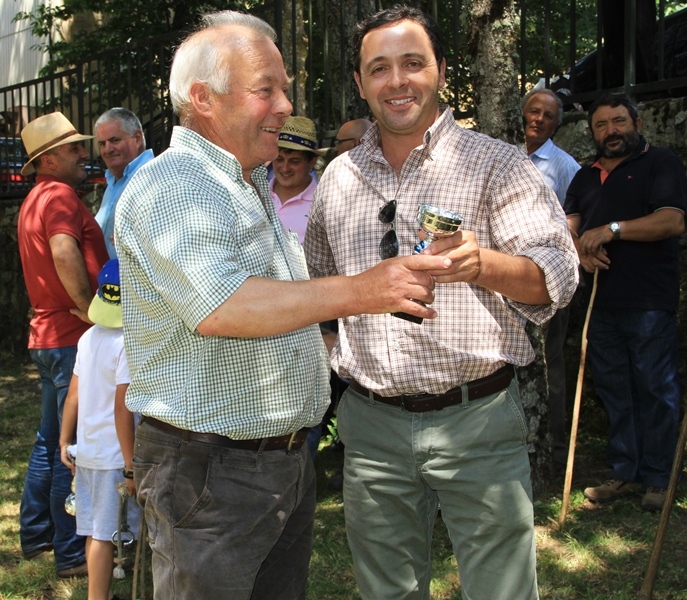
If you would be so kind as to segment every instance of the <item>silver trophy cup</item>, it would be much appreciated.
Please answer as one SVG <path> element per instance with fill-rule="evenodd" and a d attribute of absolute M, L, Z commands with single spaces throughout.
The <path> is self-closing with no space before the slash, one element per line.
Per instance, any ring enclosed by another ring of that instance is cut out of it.
<path fill-rule="evenodd" d="M 460 229 L 462 222 L 462 216 L 454 212 L 427 204 L 421 204 L 418 208 L 417 221 L 419 226 L 428 236 L 413 247 L 413 254 L 419 254 L 432 243 L 435 239 L 450 236 Z M 422 318 L 400 312 L 399 313 L 394 313 L 394 316 L 419 324 L 423 322 Z"/>
<path fill-rule="evenodd" d="M 417 221 L 421 229 L 427 233 L 427 237 L 421 241 L 414 247 L 413 254 L 419 254 L 432 243 L 435 239 L 450 236 L 460 229 L 463 220 L 462 216 L 454 212 L 427 204 L 421 204 L 418 209 Z"/>

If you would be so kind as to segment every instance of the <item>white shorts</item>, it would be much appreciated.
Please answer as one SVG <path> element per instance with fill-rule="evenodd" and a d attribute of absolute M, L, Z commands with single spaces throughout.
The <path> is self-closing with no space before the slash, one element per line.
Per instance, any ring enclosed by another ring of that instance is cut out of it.
<path fill-rule="evenodd" d="M 120 507 L 120 493 L 115 489 L 116 484 L 124 481 L 121 469 L 103 470 L 96 470 L 76 466 L 76 510 L 77 534 L 91 537 L 96 540 L 111 541 L 113 533 L 118 532 L 118 518 Z M 137 538 L 141 512 L 135 497 L 129 497 L 127 520 L 130 529 Z"/>

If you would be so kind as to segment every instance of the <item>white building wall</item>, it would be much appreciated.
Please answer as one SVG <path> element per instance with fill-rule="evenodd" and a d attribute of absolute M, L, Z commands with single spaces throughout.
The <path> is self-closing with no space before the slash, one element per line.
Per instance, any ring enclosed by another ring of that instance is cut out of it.
<path fill-rule="evenodd" d="M 46 55 L 31 47 L 42 42 L 41 40 L 33 35 L 28 21 L 12 22 L 15 15 L 20 12 L 31 12 L 42 4 L 55 4 L 55 0 L 47 0 L 47 2 L 39 0 L 0 0 L 0 88 L 37 78 L 40 70 L 47 61 Z"/>

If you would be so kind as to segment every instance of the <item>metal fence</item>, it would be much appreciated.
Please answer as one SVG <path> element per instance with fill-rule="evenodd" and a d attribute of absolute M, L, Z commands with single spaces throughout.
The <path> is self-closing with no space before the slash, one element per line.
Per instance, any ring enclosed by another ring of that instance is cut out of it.
<path fill-rule="evenodd" d="M 548 86 L 565 89 L 567 105 L 590 102 L 601 89 L 620 89 L 641 97 L 684 95 L 687 90 L 687 10 L 666 16 L 666 0 L 631 0 L 520 0 L 520 64 L 522 93 L 540 79 Z M 95 57 L 61 73 L 0 89 L 0 113 L 4 130 L 0 135 L 0 199 L 23 197 L 33 183 L 18 173 L 26 158 L 17 138 L 22 127 L 37 116 L 60 109 L 82 132 L 90 134 L 94 120 L 111 106 L 125 106 L 140 116 L 149 147 L 157 154 L 167 147 L 175 120 L 167 89 L 173 50 L 181 35 L 177 33 L 137 42 Z M 380 7 L 380 0 L 303 0 L 297 12 L 294 0 L 272 0 L 261 5 L 259 15 L 272 23 L 279 34 L 278 44 L 287 58 L 287 69 L 296 75 L 293 88 L 294 107 L 307 105 L 308 115 L 316 120 L 323 142 L 327 146 L 342 121 L 368 112 L 351 83 L 350 31 L 353 23 Z M 471 105 L 469 75 L 462 25 L 462 0 L 416 2 L 441 24 L 447 49 L 448 90 L 445 98 L 459 115 L 467 113 Z M 297 57 L 301 37 L 309 40 L 305 69 L 299 69 Z M 602 36 L 605 15 L 612 14 L 615 32 L 611 45 L 611 29 L 606 21 L 606 41 Z M 89 167 L 90 177 L 102 176 L 102 167 L 96 158 Z M 653 5 L 655 13 L 647 19 L 645 7 Z M 93 143 L 89 149 L 97 156 Z"/>
<path fill-rule="evenodd" d="M 0 111 L 4 118 L 5 131 L 0 139 L 0 198 L 22 197 L 33 184 L 29 179 L 20 175 L 20 169 L 26 160 L 26 155 L 20 143 L 19 132 L 24 125 L 39 116 L 58 110 L 64 113 L 81 133 L 92 134 L 92 125 L 100 114 L 113 106 L 124 106 L 135 112 L 143 122 L 148 146 L 158 153 L 167 148 L 174 119 L 168 92 L 169 71 L 173 46 L 179 37 L 178 33 L 130 44 L 123 48 L 97 56 L 68 70 L 52 75 L 0 89 Z M 87 167 L 90 179 L 102 178 L 102 165 L 98 159 L 93 159 Z M 88 144 L 93 156 L 97 156 L 95 144 Z"/>

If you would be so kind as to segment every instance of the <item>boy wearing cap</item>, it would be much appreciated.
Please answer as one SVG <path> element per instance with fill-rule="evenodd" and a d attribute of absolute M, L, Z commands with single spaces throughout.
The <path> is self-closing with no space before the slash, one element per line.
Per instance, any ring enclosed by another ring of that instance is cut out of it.
<path fill-rule="evenodd" d="M 276 211 L 283 226 L 297 235 L 300 243 L 303 244 L 311 202 L 317 185 L 317 180 L 313 173 L 317 158 L 323 154 L 323 150 L 318 150 L 315 123 L 306 117 L 297 117 L 289 116 L 281 130 L 278 141 L 279 155 L 272 163 L 274 177 L 270 182 L 270 190 Z"/>
<path fill-rule="evenodd" d="M 86 553 L 89 580 L 88 589 L 89 600 L 110 600 L 114 547 L 111 539 L 113 532 L 117 531 L 120 496 L 115 486 L 121 482 L 126 482 L 129 494 L 128 521 L 135 536 L 140 516 L 140 510 L 135 501 L 135 489 L 131 462 L 134 446 L 134 415 L 125 408 L 124 399 L 130 380 L 128 365 L 124 349 L 118 259 L 107 261 L 98 277 L 98 291 L 89 307 L 88 316 L 96 324 L 79 339 L 75 366 L 64 408 L 60 438 L 61 460 L 76 476 L 76 510 L 77 534 L 87 536 Z M 75 431 L 77 447 L 75 467 L 70 458 L 68 448 L 74 441 Z"/>
<path fill-rule="evenodd" d="M 18 242 L 24 277 L 33 311 L 28 348 L 41 377 L 41 420 L 28 467 L 20 509 L 20 538 L 24 555 L 28 560 L 54 548 L 58 576 L 64 578 L 86 574 L 84 539 L 76 534 L 75 519 L 64 511 L 64 501 L 70 492 L 71 475 L 59 460 L 59 431 L 62 409 L 72 373 L 78 340 L 91 324 L 86 314 L 97 285 L 98 272 L 108 258 L 102 232 L 91 213 L 76 194 L 75 187 L 87 176 L 84 167 L 88 154 L 81 142 L 92 137 L 80 134 L 63 114 L 56 112 L 35 119 L 22 130 L 22 139 L 30 159 L 21 171 L 25 175 L 36 174 L 36 184 L 21 205 L 18 222 Z"/>

